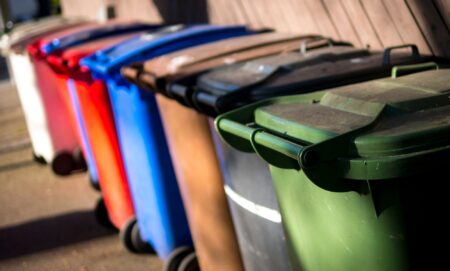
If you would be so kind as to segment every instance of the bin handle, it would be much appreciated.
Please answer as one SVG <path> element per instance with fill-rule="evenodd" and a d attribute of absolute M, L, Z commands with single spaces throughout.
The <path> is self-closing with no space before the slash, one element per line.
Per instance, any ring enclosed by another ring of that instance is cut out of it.
<path fill-rule="evenodd" d="M 300 169 L 299 160 L 298 159 L 304 147 L 285 140 L 275 135 L 266 132 L 260 128 L 252 128 L 230 120 L 218 118 L 217 121 L 217 126 L 222 130 L 224 130 L 228 133 L 233 135 L 250 141 L 252 147 L 256 154 L 269 163 L 278 167 L 285 168 L 293 168 Z"/>
<path fill-rule="evenodd" d="M 279 137 L 266 132 L 260 128 L 254 130 L 251 135 L 251 141 L 252 145 L 257 153 L 260 154 L 258 150 L 258 145 L 266 147 L 276 151 L 279 153 L 284 155 L 296 161 L 298 161 L 299 154 L 303 151 L 304 147 L 296 144 L 294 144 Z"/>
<path fill-rule="evenodd" d="M 349 46 L 353 46 L 353 44 L 348 42 L 342 41 L 336 41 L 331 38 L 318 36 L 316 36 L 309 39 L 307 39 L 301 42 L 299 51 L 300 51 L 301 54 L 305 54 L 308 50 L 311 43 L 322 41 L 326 41 L 328 43 L 328 47 L 332 47 L 335 45 Z"/>
<path fill-rule="evenodd" d="M 384 49 L 383 58 L 383 65 L 387 66 L 391 65 L 391 52 L 394 50 L 398 49 L 411 48 L 412 57 L 417 59 L 420 58 L 420 55 L 418 47 L 414 44 L 403 44 L 405 45 L 400 45 L 396 46 L 388 47 Z"/>
<path fill-rule="evenodd" d="M 437 70 L 439 69 L 439 65 L 437 63 L 433 62 L 426 62 L 428 63 L 424 63 L 408 65 L 394 66 L 391 71 L 391 78 L 395 79 L 396 78 L 398 77 L 398 73 L 401 71 L 415 71 L 436 69 Z"/>
<path fill-rule="evenodd" d="M 321 40 L 327 41 L 329 47 L 332 47 L 333 45 L 332 41 L 330 38 L 320 37 L 313 37 L 315 38 L 308 39 L 301 42 L 300 47 L 300 52 L 301 54 L 305 54 L 308 50 L 308 45 L 312 42 L 322 41 Z"/>

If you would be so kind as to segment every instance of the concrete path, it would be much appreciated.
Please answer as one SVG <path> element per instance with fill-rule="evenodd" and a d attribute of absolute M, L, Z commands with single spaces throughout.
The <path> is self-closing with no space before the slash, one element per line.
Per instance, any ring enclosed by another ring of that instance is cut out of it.
<path fill-rule="evenodd" d="M 99 194 L 90 187 L 87 174 L 82 173 L 63 178 L 53 175 L 48 166 L 37 165 L 32 159 L 30 144 L 22 113 L 15 89 L 6 81 L 1 81 L 0 86 L 0 271 L 30 270 L 43 271 L 73 271 L 87 271 L 144 270 L 149 271 L 162 269 L 162 262 L 155 255 L 134 255 L 126 251 L 120 243 L 117 232 L 103 228 L 95 219 L 93 211 Z"/>

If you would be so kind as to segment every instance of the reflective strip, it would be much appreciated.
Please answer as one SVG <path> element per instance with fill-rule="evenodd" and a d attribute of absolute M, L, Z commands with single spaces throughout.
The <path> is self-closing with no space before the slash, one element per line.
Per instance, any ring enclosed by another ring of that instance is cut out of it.
<path fill-rule="evenodd" d="M 271 209 L 257 204 L 253 202 L 252 202 L 238 194 L 227 185 L 225 185 L 224 188 L 227 195 L 227 196 L 237 204 L 248 211 L 258 216 L 273 222 L 276 223 L 281 223 L 282 219 L 281 218 L 281 214 L 276 210 Z"/>

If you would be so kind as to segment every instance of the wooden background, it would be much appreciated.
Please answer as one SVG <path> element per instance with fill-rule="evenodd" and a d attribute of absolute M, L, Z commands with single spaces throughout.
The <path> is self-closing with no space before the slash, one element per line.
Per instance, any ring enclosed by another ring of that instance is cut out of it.
<path fill-rule="evenodd" d="M 302 33 L 317 33 L 334 38 L 352 42 L 355 46 L 379 49 L 384 47 L 408 43 L 415 43 L 422 53 L 432 53 L 436 55 L 450 57 L 450 0 L 62 0 L 63 12 L 70 16 L 85 16 L 93 18 L 99 18 L 99 14 L 103 14 L 101 9 L 108 5 L 114 7 L 117 18 L 128 19 L 139 19 L 155 22 L 182 23 L 205 22 L 224 24 L 237 23 L 243 23 L 258 27 L 271 27 L 281 31 L 286 31 Z"/>

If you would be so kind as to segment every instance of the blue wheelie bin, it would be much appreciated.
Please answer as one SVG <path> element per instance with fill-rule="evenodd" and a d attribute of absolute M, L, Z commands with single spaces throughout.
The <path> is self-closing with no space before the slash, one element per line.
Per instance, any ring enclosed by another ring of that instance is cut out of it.
<path fill-rule="evenodd" d="M 122 153 L 131 191 L 141 238 L 150 244 L 161 258 L 167 261 L 166 269 L 175 270 L 183 259 L 195 259 L 188 225 L 175 175 L 154 96 L 151 92 L 145 91 L 127 81 L 120 74 L 121 67 L 137 61 L 143 61 L 181 49 L 214 41 L 254 33 L 243 26 L 225 26 L 198 25 L 189 27 L 177 26 L 150 34 L 146 34 L 131 39 L 82 59 L 81 63 L 89 68 L 95 77 L 105 81 L 108 89 Z"/>

